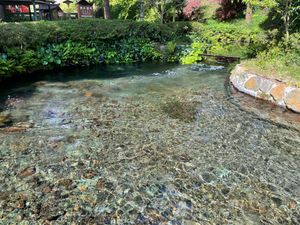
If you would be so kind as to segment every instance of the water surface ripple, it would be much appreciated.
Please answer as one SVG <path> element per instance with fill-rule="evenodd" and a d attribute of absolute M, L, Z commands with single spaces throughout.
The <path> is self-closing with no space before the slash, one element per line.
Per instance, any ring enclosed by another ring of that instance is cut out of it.
<path fill-rule="evenodd" d="M 102 67 L 65 72 L 57 75 L 51 74 L 7 88 L 1 87 L 0 141 L 0 224 L 9 224 L 91 224 L 300 224 L 300 145 L 299 116 L 235 92 L 231 90 L 229 95 L 225 84 L 229 76 L 226 68 L 203 65 L 183 66 L 146 64 L 139 66 L 124 66 Z"/>

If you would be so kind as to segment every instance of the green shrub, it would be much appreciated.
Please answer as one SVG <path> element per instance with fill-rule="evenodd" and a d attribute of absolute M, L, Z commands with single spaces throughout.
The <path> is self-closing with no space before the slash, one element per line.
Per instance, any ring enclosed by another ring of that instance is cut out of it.
<path fill-rule="evenodd" d="M 149 39 L 141 38 L 129 38 L 107 43 L 103 42 L 98 44 L 89 45 L 81 43 L 69 41 L 58 44 L 50 44 L 45 47 L 41 47 L 36 50 L 13 48 L 8 51 L 3 58 L 0 65 L 1 71 L 1 75 L 6 74 L 10 74 L 16 72 L 30 72 L 35 70 L 66 66 L 85 66 L 103 63 L 109 64 L 130 63 L 158 60 L 163 59 L 162 54 L 158 49 L 155 43 L 151 42 Z M 14 70 L 14 65 L 19 65 L 19 70 Z"/>
<path fill-rule="evenodd" d="M 16 65 L 14 60 L 8 60 L 6 54 L 1 54 L 0 57 L 0 77 L 2 76 L 6 76 L 14 73 L 23 72 L 26 70 L 21 66 Z"/>
<path fill-rule="evenodd" d="M 10 74 L 72 65 L 85 66 L 102 63 L 110 64 L 121 63 L 132 63 L 156 60 L 174 62 L 180 62 L 186 64 L 196 63 L 202 60 L 201 54 L 206 53 L 244 57 L 255 56 L 265 45 L 265 34 L 256 27 L 245 28 L 243 24 L 219 23 L 211 20 L 206 23 L 190 22 L 180 22 L 164 24 L 131 21 L 91 19 L 82 19 L 78 20 L 54 21 L 46 21 L 15 23 L 0 23 L 0 54 L 4 53 L 7 57 L 1 61 L 1 74 Z M 166 44 L 165 52 L 162 52 L 160 46 Z"/>
<path fill-rule="evenodd" d="M 183 55 L 180 59 L 180 62 L 183 64 L 194 64 L 202 60 L 202 55 L 205 50 L 205 44 L 202 42 L 198 40 L 195 40 L 191 45 L 191 47 L 186 49 L 183 51 Z"/>
<path fill-rule="evenodd" d="M 88 45 L 92 43 L 100 43 L 104 41 L 113 41 L 131 37 L 140 38 L 146 38 L 155 41 L 162 42 L 171 38 L 173 33 L 171 28 L 166 25 L 152 23 L 131 21 L 129 20 L 124 21 L 118 20 L 85 19 L 84 19 L 78 20 L 56 21 L 21 22 L 23 23 L 0 23 L 0 51 L 8 48 L 15 47 L 24 49 L 29 48 L 33 49 L 48 44 L 55 44 L 70 41 L 79 43 L 83 43 Z"/>
<path fill-rule="evenodd" d="M 294 85 L 300 86 L 300 34 L 296 33 L 291 35 L 290 39 L 287 43 L 285 39 L 275 45 L 271 46 L 267 50 L 259 52 L 255 59 L 244 62 L 244 64 L 252 70 L 256 71 L 259 73 L 272 78 L 283 80 Z"/>

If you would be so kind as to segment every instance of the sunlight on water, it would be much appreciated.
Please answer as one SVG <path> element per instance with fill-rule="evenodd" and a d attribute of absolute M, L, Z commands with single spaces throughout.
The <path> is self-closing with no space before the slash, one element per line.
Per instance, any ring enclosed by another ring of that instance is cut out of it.
<path fill-rule="evenodd" d="M 300 141 L 299 116 L 238 93 L 227 85 L 228 75 L 227 68 L 222 66 L 196 65 L 191 66 L 144 64 L 135 66 L 112 66 L 73 70 L 31 77 L 11 86 L 1 87 L 0 141 L 0 223 L 7 224 L 24 222 L 41 224 L 51 222 L 58 224 L 75 222 L 81 224 L 275 224 L 299 224 L 300 178 Z"/>

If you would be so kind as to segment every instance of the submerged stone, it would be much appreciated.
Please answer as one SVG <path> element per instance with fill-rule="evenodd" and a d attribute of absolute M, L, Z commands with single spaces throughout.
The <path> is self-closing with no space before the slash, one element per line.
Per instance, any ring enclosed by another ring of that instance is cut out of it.
<path fill-rule="evenodd" d="M 30 176 L 36 173 L 36 168 L 34 167 L 28 167 L 24 169 L 18 173 L 18 176 L 21 178 L 25 178 Z"/>
<path fill-rule="evenodd" d="M 3 127 L 7 126 L 12 123 L 11 117 L 12 116 L 8 113 L 4 114 L 0 114 L 0 128 Z"/>
<path fill-rule="evenodd" d="M 0 130 L 0 205 L 0 219 L 3 224 L 123 224 L 133 225 L 138 224 L 255 224 L 266 221 L 270 224 L 287 224 L 298 221 L 299 213 L 299 201 L 298 188 L 300 183 L 299 168 L 299 154 L 300 132 L 288 125 L 282 126 L 272 119 L 275 109 L 262 106 L 251 105 L 252 98 L 245 96 L 228 95 L 224 87 L 228 75 L 225 70 L 211 71 L 181 66 L 153 65 L 142 67 L 138 65 L 136 75 L 124 65 L 127 75 L 98 78 L 108 73 L 108 66 L 104 71 L 86 67 L 80 80 L 77 75 L 72 81 L 60 82 L 68 85 L 57 85 L 51 80 L 39 84 L 35 92 L 19 106 L 10 108 L 2 113 L 10 113 L 13 119 L 12 128 L 23 132 L 4 132 L 9 126 Z M 277 114 L 281 119 L 286 118 L 289 112 Z M 261 114 L 249 110 L 241 103 L 246 103 L 251 110 L 260 110 Z M 83 96 L 86 91 L 93 92 L 92 97 Z M 292 120 L 295 127 L 299 122 Z M 91 72 L 93 79 L 88 79 Z M 69 79 L 74 78 L 71 72 Z M 117 91 L 112 87 L 119 87 Z"/>

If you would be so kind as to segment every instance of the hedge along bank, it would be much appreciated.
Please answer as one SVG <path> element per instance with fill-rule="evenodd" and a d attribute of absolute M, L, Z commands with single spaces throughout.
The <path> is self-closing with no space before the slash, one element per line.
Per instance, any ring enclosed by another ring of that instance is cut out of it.
<path fill-rule="evenodd" d="M 55 67 L 72 66 L 85 66 L 103 63 L 109 64 L 122 63 L 131 63 L 156 60 L 178 62 L 186 64 L 195 63 L 202 60 L 201 54 L 206 53 L 242 56 L 247 57 L 255 54 L 256 49 L 259 49 L 262 44 L 261 38 L 265 35 L 259 30 L 252 30 L 231 24 L 212 22 L 205 24 L 194 22 L 181 22 L 166 24 L 161 24 L 142 22 L 113 20 L 109 21 L 96 19 L 81 19 L 83 20 L 26 22 L 20 23 L 0 23 L 0 76 L 30 72 L 43 69 L 50 69 Z M 176 47 L 178 43 L 185 43 L 184 47 Z M 167 46 L 161 49 L 161 45 Z"/>

